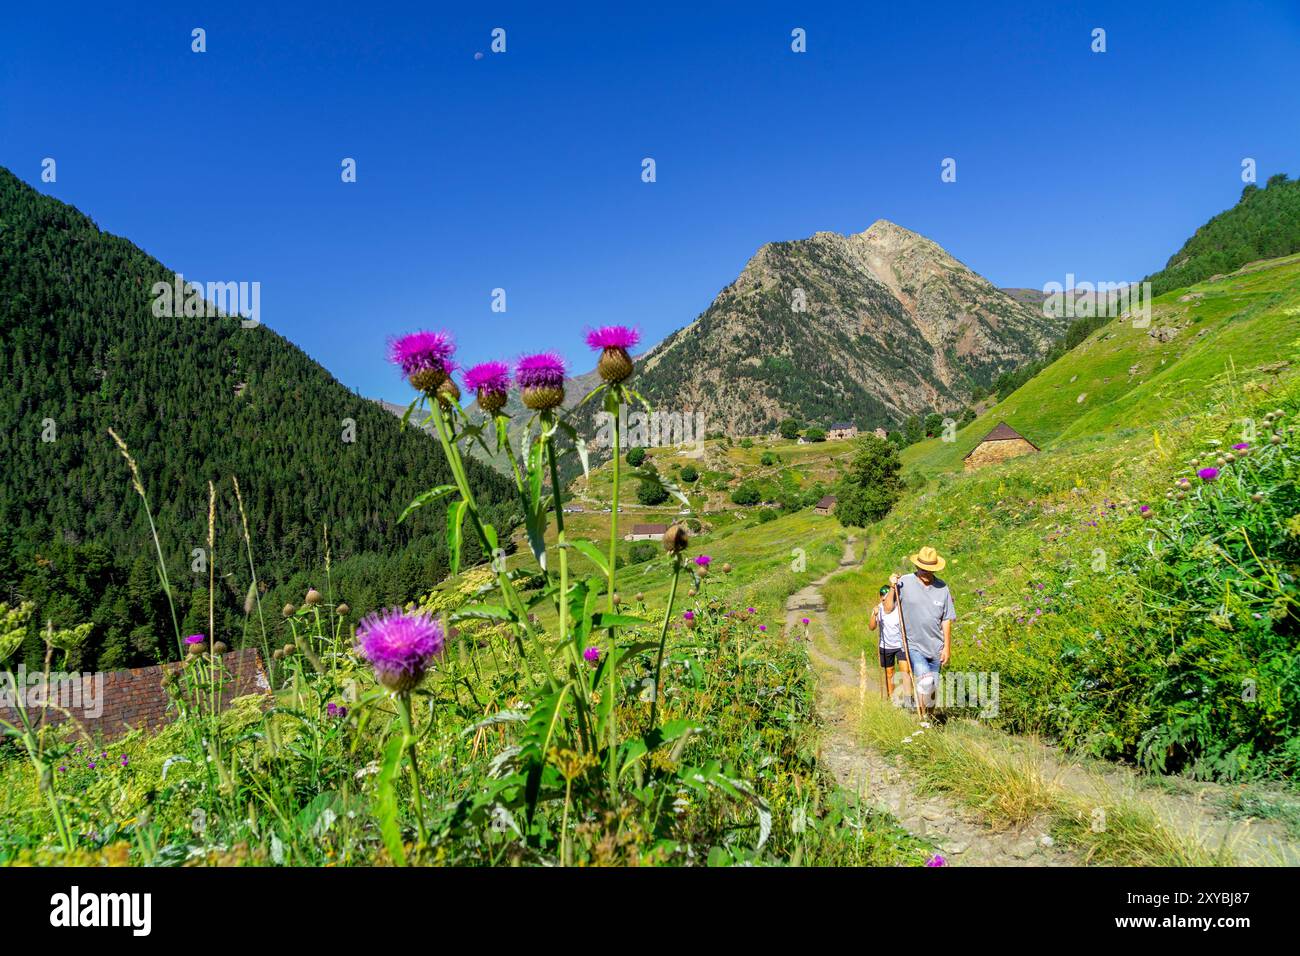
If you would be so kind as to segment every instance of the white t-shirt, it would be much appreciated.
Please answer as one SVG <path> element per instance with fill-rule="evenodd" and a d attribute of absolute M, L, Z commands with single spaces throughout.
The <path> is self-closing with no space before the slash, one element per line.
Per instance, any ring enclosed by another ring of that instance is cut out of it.
<path fill-rule="evenodd" d="M 879 645 L 886 650 L 901 649 L 902 641 L 901 623 L 897 604 L 892 612 L 885 612 L 883 604 L 879 604 L 875 610 L 880 636 Z"/>

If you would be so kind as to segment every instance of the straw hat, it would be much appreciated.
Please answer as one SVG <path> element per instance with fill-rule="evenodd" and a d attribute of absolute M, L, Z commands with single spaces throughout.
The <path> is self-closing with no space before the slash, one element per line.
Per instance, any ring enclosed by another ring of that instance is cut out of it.
<path fill-rule="evenodd" d="M 922 547 L 917 554 L 912 555 L 908 558 L 918 569 L 936 572 L 943 570 L 946 564 L 945 560 L 933 547 Z"/>

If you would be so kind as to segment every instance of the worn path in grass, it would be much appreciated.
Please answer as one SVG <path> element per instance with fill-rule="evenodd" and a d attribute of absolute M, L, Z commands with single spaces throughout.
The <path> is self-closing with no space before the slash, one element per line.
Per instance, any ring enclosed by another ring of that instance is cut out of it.
<path fill-rule="evenodd" d="M 887 808 L 908 830 L 937 844 L 949 864 L 1002 866 L 1077 865 L 1087 862 L 1081 851 L 1054 843 L 1048 836 L 1049 820 L 1043 815 L 1015 828 L 993 829 L 981 821 L 977 813 L 948 796 L 921 787 L 905 766 L 863 744 L 859 726 L 863 692 L 869 698 L 880 696 L 878 661 L 868 659 L 866 670 L 823 648 L 843 648 L 843 642 L 834 640 L 821 587 L 834 576 L 856 569 L 853 538 L 848 539 L 839 566 L 790 596 L 786 606 L 786 632 L 791 639 L 804 640 L 806 617 L 807 649 L 817 679 L 817 706 L 828 727 L 821 756 L 843 787 Z M 1300 848 L 1277 821 L 1232 819 L 1222 809 L 1231 788 L 1219 785 L 1140 775 L 1118 765 L 1087 766 L 1036 740 L 1005 735 L 989 729 L 990 736 L 1027 757 L 1050 787 L 1101 805 L 1136 802 L 1152 811 L 1173 835 L 1226 863 L 1300 865 Z M 922 733 L 943 733 L 932 728 Z"/>
<path fill-rule="evenodd" d="M 830 578 L 855 567 L 853 538 L 848 539 L 839 568 L 819 578 L 791 596 L 786 604 L 786 628 L 789 638 L 803 640 L 805 629 L 801 619 L 809 618 L 807 650 L 817 676 L 817 706 L 829 730 L 822 743 L 821 758 L 844 788 L 861 796 L 866 802 L 886 807 L 906 829 L 935 843 L 948 864 L 982 866 L 1020 866 L 1071 865 L 1079 861 L 1058 847 L 1045 844 L 1046 824 L 1002 831 L 992 830 L 943 794 L 923 793 L 894 761 L 862 745 L 854 727 L 859 713 L 860 681 L 859 667 L 824 653 L 818 645 L 824 643 L 828 622 L 820 589 Z M 880 694 L 876 676 L 878 661 L 868 661 L 866 694 Z"/>

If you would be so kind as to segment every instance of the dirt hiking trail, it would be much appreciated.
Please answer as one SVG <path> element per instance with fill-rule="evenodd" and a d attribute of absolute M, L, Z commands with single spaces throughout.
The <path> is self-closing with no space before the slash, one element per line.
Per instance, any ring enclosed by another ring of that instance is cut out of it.
<path fill-rule="evenodd" d="M 816 707 L 825 724 L 820 757 L 843 788 L 858 795 L 864 803 L 886 809 L 909 831 L 934 843 L 949 866 L 1066 866 L 1087 864 L 1080 851 L 1060 846 L 1050 838 L 1048 819 L 1034 819 L 1019 828 L 993 829 L 974 812 L 946 795 L 922 790 L 904 765 L 866 745 L 857 730 L 863 692 L 868 699 L 880 697 L 879 661 L 868 655 L 864 686 L 859 662 L 837 657 L 821 588 L 833 577 L 857 569 L 853 537 L 848 537 L 839 566 L 791 595 L 786 604 L 786 638 L 804 642 L 816 677 Z M 1099 780 L 1125 794 L 1139 791 L 1169 824 L 1195 833 L 1206 846 L 1227 845 L 1238 863 L 1300 865 L 1300 850 L 1279 824 L 1269 821 L 1227 819 L 1212 803 L 1223 787 L 1176 779 L 1164 788 L 1141 782 L 1133 771 L 1118 765 L 1089 770 L 1052 747 L 1031 739 L 1010 736 L 1017 746 L 1032 748 L 1051 770 L 1053 783 L 1080 794 L 1091 793 Z M 933 726 L 924 733 L 943 733 L 942 728 Z"/>

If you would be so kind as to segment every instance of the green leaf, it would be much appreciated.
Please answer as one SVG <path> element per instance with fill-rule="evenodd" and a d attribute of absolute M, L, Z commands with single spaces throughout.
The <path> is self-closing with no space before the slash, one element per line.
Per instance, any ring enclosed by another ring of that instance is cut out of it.
<path fill-rule="evenodd" d="M 461 498 L 449 505 L 447 514 L 448 518 L 447 537 L 450 569 L 450 573 L 453 577 L 459 573 L 462 541 L 462 532 L 464 516 L 467 509 L 467 503 Z"/>
<path fill-rule="evenodd" d="M 703 732 L 703 728 L 696 723 L 685 719 L 676 719 L 652 730 L 638 739 L 628 741 L 621 747 L 619 773 L 620 777 L 625 773 L 639 760 L 668 743 Z"/>
<path fill-rule="evenodd" d="M 400 771 L 403 752 L 403 737 L 399 734 L 392 736 L 385 747 L 378 780 L 378 791 L 375 803 L 375 813 L 382 839 L 390 854 L 398 865 L 405 866 L 407 861 L 398 818 L 398 805 L 396 791 L 396 780 Z"/>
<path fill-rule="evenodd" d="M 450 615 L 450 620 L 454 622 L 465 619 L 513 621 L 515 616 L 504 606 L 480 604 L 462 607 Z"/>
<path fill-rule="evenodd" d="M 414 410 L 423 400 L 423 396 L 419 396 L 410 403 L 401 417 L 401 428 L 405 428 Z"/>
<path fill-rule="evenodd" d="M 399 525 L 410 513 L 419 508 L 437 501 L 457 490 L 454 485 L 443 485 L 422 493 L 415 498 L 405 509 L 398 518 Z"/>
<path fill-rule="evenodd" d="M 599 612 L 594 615 L 593 624 L 594 629 L 602 629 L 610 627 L 625 627 L 647 625 L 653 623 L 646 619 L 632 615 L 604 612 Z"/>
<path fill-rule="evenodd" d="M 583 540 L 576 540 L 571 542 L 567 542 L 566 546 L 577 550 L 593 562 L 605 577 L 609 575 L 609 566 L 605 556 L 596 545 L 589 541 Z"/>

